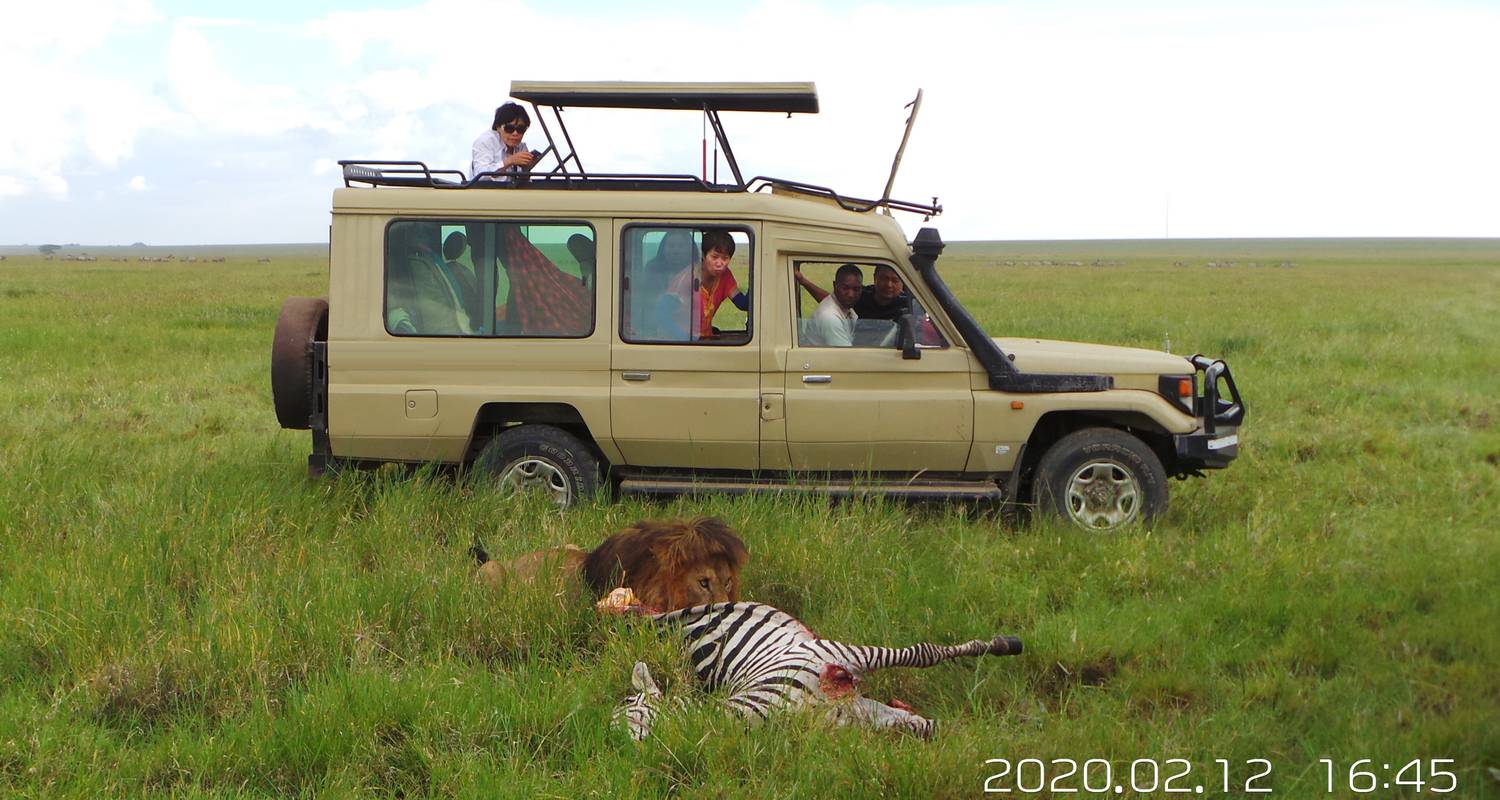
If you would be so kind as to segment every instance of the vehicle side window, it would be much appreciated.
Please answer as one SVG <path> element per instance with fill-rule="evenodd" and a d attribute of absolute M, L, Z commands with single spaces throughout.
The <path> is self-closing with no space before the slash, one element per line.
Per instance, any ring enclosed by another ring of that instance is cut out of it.
<path fill-rule="evenodd" d="M 736 345 L 750 342 L 750 300 L 754 275 L 750 232 L 720 225 L 630 225 L 623 231 L 621 246 L 621 339 L 634 343 L 658 343 Z"/>
<path fill-rule="evenodd" d="M 798 345 L 804 347 L 839 347 L 894 348 L 899 346 L 898 320 L 904 314 L 913 312 L 918 345 L 924 347 L 947 347 L 946 341 L 929 318 L 919 301 L 911 296 L 899 272 L 887 264 L 853 261 L 798 261 L 793 276 L 796 283 Z"/>
<path fill-rule="evenodd" d="M 594 304 L 595 235 L 591 227 L 582 223 L 485 222 L 453 220 L 398 220 L 387 226 L 385 256 L 385 327 L 390 334 L 400 336 L 531 337 L 583 338 L 593 332 Z"/>

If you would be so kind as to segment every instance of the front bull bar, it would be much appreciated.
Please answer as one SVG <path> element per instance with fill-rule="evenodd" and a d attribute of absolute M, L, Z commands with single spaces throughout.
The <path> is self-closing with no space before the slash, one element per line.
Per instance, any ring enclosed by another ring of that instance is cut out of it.
<path fill-rule="evenodd" d="M 1226 362 L 1221 359 L 1211 359 L 1196 353 L 1188 359 L 1197 370 L 1203 373 L 1203 394 L 1194 399 L 1194 415 L 1202 419 L 1202 431 L 1172 436 L 1179 474 L 1200 474 L 1200 469 L 1223 469 L 1238 456 L 1238 427 L 1244 420 L 1245 408 Z M 1219 382 L 1222 377 L 1229 397 L 1221 396 Z M 1221 429 L 1229 429 L 1227 433 L 1220 435 Z"/>

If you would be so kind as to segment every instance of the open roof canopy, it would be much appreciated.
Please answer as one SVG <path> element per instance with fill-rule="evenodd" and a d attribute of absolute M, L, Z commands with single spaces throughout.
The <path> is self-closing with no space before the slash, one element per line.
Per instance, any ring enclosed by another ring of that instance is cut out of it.
<path fill-rule="evenodd" d="M 539 106 L 650 109 L 674 109 L 704 111 L 735 111 L 801 113 L 817 113 L 819 109 L 815 85 L 811 82 L 766 83 L 762 82 L 582 82 L 512 81 L 510 92 L 511 97 Z"/>
<path fill-rule="evenodd" d="M 460 189 L 478 188 L 493 189 L 514 188 L 742 192 L 772 190 L 828 198 L 848 211 L 901 210 L 931 216 L 942 212 L 934 197 L 931 205 L 890 199 L 888 182 L 886 195 L 877 201 L 846 197 L 829 188 L 789 180 L 759 176 L 747 181 L 741 173 L 719 115 L 726 111 L 815 114 L 820 110 L 814 82 L 648 82 L 598 81 L 592 82 L 512 81 L 509 96 L 533 106 L 535 121 L 548 142 L 537 158 L 554 158 L 556 165 L 549 169 L 535 167 L 522 177 L 506 177 L 492 171 L 469 176 L 458 170 L 433 169 L 418 161 L 341 160 L 346 185 L 397 186 Z M 687 110 L 702 113 L 711 126 L 717 147 L 713 157 L 713 178 L 709 176 L 708 148 L 705 141 L 703 176 L 680 174 L 630 174 L 589 172 L 582 164 L 563 119 L 564 108 L 608 108 L 650 110 Z M 733 183 L 718 183 L 718 159 L 721 154 L 733 175 Z M 544 109 L 551 111 L 552 124 L 547 119 Z M 908 132 L 916 114 L 907 120 Z"/>

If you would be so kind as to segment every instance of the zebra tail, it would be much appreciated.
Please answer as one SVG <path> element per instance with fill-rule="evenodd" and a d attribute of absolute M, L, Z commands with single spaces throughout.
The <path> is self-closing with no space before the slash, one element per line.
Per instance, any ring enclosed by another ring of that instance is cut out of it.
<path fill-rule="evenodd" d="M 989 641 L 977 640 L 954 646 L 921 643 L 903 648 L 872 646 L 842 648 L 853 657 L 849 659 L 857 670 L 864 671 L 893 667 L 926 668 L 955 658 L 988 655 L 1017 655 L 1023 650 L 1021 640 L 1015 637 L 998 636 Z"/>

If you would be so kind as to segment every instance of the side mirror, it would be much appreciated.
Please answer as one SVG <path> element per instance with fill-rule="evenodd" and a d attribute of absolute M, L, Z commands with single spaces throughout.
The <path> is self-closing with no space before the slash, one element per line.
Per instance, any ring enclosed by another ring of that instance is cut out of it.
<path fill-rule="evenodd" d="M 899 336 L 899 345 L 902 352 L 902 358 L 906 360 L 916 360 L 921 358 L 921 352 L 917 345 L 916 316 L 910 312 L 900 315 L 897 321 Z"/>

